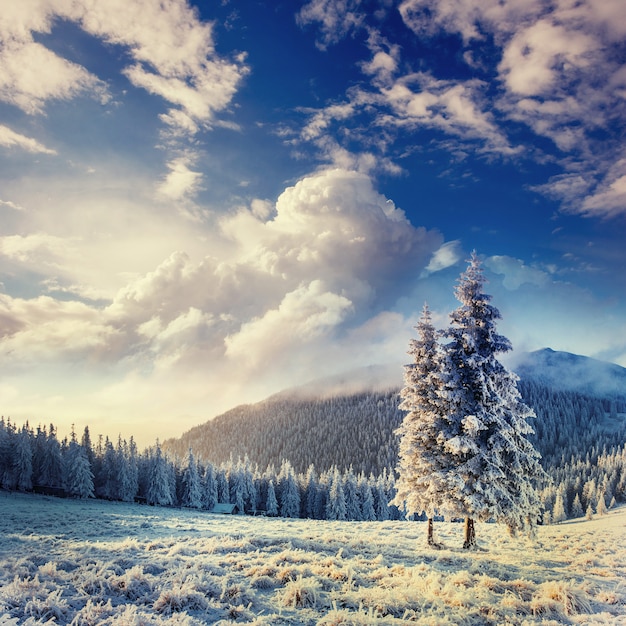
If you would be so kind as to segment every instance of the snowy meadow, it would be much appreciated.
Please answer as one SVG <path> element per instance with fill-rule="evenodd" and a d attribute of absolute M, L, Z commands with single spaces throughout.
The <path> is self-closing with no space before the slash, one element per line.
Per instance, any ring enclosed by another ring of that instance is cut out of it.
<path fill-rule="evenodd" d="M 436 538 L 445 546 L 439 550 L 425 547 L 425 524 L 417 522 L 337 522 L 239 516 L 222 516 L 199 511 L 93 500 L 76 500 L 0 492 L 0 626 L 67 624 L 78 625 L 185 625 L 244 623 L 262 625 L 354 625 L 414 623 L 434 625 L 626 624 L 626 506 L 611 511 L 605 516 L 539 528 L 535 539 L 509 537 L 504 528 L 494 524 L 478 524 L 478 550 L 462 551 L 462 525 L 442 522 L 435 525 Z"/>

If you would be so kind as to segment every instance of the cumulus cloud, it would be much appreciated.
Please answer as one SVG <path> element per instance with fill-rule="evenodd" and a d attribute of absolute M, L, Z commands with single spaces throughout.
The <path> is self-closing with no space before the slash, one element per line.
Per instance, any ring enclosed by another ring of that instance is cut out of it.
<path fill-rule="evenodd" d="M 16 132 L 4 125 L 0 125 L 0 145 L 11 148 L 14 147 L 33 153 L 37 153 L 53 155 L 57 154 L 55 150 L 48 148 L 36 140 Z"/>
<path fill-rule="evenodd" d="M 211 393 L 229 406 L 258 394 L 363 364 L 363 359 L 386 355 L 387 330 L 405 331 L 400 315 L 387 312 L 410 290 L 443 242 L 441 234 L 412 226 L 400 208 L 376 191 L 369 176 L 355 171 L 332 169 L 311 173 L 283 191 L 274 204 L 259 200 L 217 221 L 214 240 L 220 255 L 195 258 L 181 251 L 172 254 L 153 270 L 129 279 L 108 303 L 61 302 L 45 296 L 28 300 L 3 295 L 0 304 L 3 333 L 0 352 L 11 359 L 13 368 L 78 360 L 115 372 L 116 382 L 92 400 L 99 406 L 123 408 L 123 403 L 151 402 L 157 397 L 177 411 L 173 395 L 166 392 L 167 382 L 188 390 L 189 400 L 179 400 L 191 413 L 208 417 Z M 2 255 L 25 266 L 49 257 L 55 261 L 61 242 L 51 237 L 2 239 Z M 58 266 L 48 268 L 52 277 L 58 273 Z M 364 336 L 375 337 L 367 346 Z"/>

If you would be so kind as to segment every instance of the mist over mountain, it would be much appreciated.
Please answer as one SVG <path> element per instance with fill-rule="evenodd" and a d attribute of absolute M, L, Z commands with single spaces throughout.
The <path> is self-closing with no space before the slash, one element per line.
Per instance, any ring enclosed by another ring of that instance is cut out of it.
<path fill-rule="evenodd" d="M 394 373 L 388 368 L 370 367 L 344 376 L 328 378 L 282 392 L 256 404 L 239 406 L 186 432 L 179 439 L 169 439 L 162 444 L 165 450 L 182 457 L 190 447 L 199 458 L 218 464 L 234 458 L 247 456 L 262 469 L 271 464 L 278 468 L 283 459 L 288 459 L 299 473 L 313 463 L 320 472 L 336 465 L 342 470 L 352 466 L 355 472 L 375 473 L 395 467 L 398 452 L 395 431 L 405 415 L 399 408 L 399 382 L 393 387 Z M 626 439 L 626 368 L 572 354 L 545 349 L 523 355 L 514 368 L 520 377 L 519 387 L 525 402 L 534 408 L 538 418 L 532 424 L 536 432 L 534 443 L 542 455 L 545 466 L 551 466 L 573 457 L 584 457 L 588 451 L 599 452 L 606 446 L 622 445 Z"/>
<path fill-rule="evenodd" d="M 532 380 L 546 385 L 555 390 L 568 390 L 602 396 L 621 396 L 626 395 L 626 369 L 616 364 L 566 352 L 556 351 L 546 348 L 540 350 L 522 354 L 512 367 L 523 380 Z"/>

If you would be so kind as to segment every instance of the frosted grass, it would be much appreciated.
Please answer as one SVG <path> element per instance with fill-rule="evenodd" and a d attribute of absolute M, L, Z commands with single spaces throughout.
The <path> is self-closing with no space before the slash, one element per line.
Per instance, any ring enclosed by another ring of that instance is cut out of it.
<path fill-rule="evenodd" d="M 440 523 L 435 526 L 436 538 L 446 546 L 441 551 L 426 547 L 424 524 L 403 522 L 339 522 L 223 516 L 196 511 L 94 501 L 66 500 L 0 492 L 0 626 L 69 624 L 77 626 L 104 625 L 116 626 L 229 624 L 338 626 L 399 624 L 446 625 L 513 625 L 553 624 L 626 625 L 626 507 L 610 511 L 607 516 L 539 528 L 536 539 L 511 538 L 496 524 L 478 524 L 478 551 L 462 551 L 462 524 Z"/>

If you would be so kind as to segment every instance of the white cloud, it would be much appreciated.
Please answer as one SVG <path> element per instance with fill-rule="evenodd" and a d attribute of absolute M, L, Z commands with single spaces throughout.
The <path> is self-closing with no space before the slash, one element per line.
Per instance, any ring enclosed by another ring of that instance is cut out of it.
<path fill-rule="evenodd" d="M 443 270 L 454 265 L 459 262 L 462 258 L 461 241 L 455 240 L 444 244 L 435 251 L 428 264 L 421 275 L 425 276 Z"/>
<path fill-rule="evenodd" d="M 16 147 L 31 153 L 39 153 L 53 155 L 57 154 L 55 150 L 47 148 L 47 147 L 36 140 L 18 133 L 4 125 L 0 124 L 0 146 L 10 147 Z"/>
<path fill-rule="evenodd" d="M 109 44 L 123 47 L 133 61 L 123 71 L 133 84 L 161 97 L 174 107 L 161 119 L 180 131 L 197 132 L 197 123 L 211 125 L 216 114 L 227 107 L 247 69 L 242 56 L 228 62 L 215 53 L 211 24 L 199 21 L 197 13 L 183 0 L 175 0 L 165 3 L 154 0 L 138 0 L 131 3 L 121 0 L 94 3 L 87 0 L 60 1 L 52 3 L 43 2 L 23 4 L 29 10 L 12 8 L 0 20 L 0 40 L 3 44 L 0 54 L 0 99 L 15 105 L 32 114 L 41 112 L 49 99 L 69 99 L 81 93 L 93 93 L 105 101 L 108 97 L 105 84 L 83 67 L 60 57 L 33 39 L 33 32 L 51 32 L 56 17 L 76 22 L 88 33 Z"/>
<path fill-rule="evenodd" d="M 499 70 L 510 92 L 524 96 L 552 95 L 560 85 L 560 72 L 574 72 L 589 66 L 591 60 L 587 57 L 597 45 L 593 38 L 583 33 L 569 30 L 548 20 L 539 20 L 527 28 L 516 33 L 505 48 Z"/>
<path fill-rule="evenodd" d="M 201 172 L 190 169 L 194 162 L 193 156 L 189 155 L 185 155 L 174 159 L 168 163 L 169 172 L 161 184 L 157 187 L 157 195 L 166 200 L 179 201 L 184 199 L 193 197 L 199 190 L 202 182 L 203 176 Z"/>
<path fill-rule="evenodd" d="M 325 49 L 329 46 L 336 43 L 348 34 L 361 26 L 363 19 L 363 15 L 359 10 L 361 0 L 310 0 L 308 4 L 302 7 L 297 16 L 298 22 L 302 25 L 319 24 L 321 36 L 317 43 L 318 47 Z"/>
<path fill-rule="evenodd" d="M 530 267 L 520 260 L 507 256 L 496 255 L 485 260 L 485 266 L 490 270 L 495 273 L 503 276 L 502 283 L 507 290 L 518 290 L 522 285 L 529 284 L 544 287 L 548 285 L 551 281 L 550 275 L 541 269 Z"/>
<path fill-rule="evenodd" d="M 610 168 L 605 178 L 592 194 L 588 195 L 582 203 L 581 210 L 588 215 L 596 215 L 607 217 L 626 214 L 626 158 L 621 159 Z"/>
<path fill-rule="evenodd" d="M 312 341 L 320 340 L 338 326 L 352 310 L 352 302 L 343 296 L 327 291 L 322 281 L 316 279 L 307 285 L 303 285 L 291 292 L 287 293 L 277 308 L 268 310 L 263 316 L 244 323 L 238 332 L 225 338 L 226 356 L 238 358 L 241 363 L 257 367 L 266 367 L 270 362 L 275 366 L 285 361 L 289 362 L 293 357 L 306 350 L 308 344 Z M 298 350 L 294 351 L 294 341 L 299 345 Z"/>
<path fill-rule="evenodd" d="M 26 40 L 0 40 L 4 44 L 0 50 L 0 100 L 16 106 L 29 114 L 41 113 L 47 100 L 54 99 L 68 100 L 80 93 L 88 92 L 99 95 L 102 99 L 106 97 L 106 91 L 103 83 L 81 66 L 61 58 L 40 44 Z"/>

